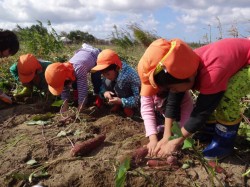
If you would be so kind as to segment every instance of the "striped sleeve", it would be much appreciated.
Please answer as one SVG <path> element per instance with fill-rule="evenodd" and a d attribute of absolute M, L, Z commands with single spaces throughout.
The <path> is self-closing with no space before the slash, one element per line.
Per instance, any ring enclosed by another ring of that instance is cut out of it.
<path fill-rule="evenodd" d="M 77 83 L 78 97 L 78 105 L 81 105 L 83 102 L 84 104 L 88 101 L 85 98 L 87 97 L 88 91 L 88 83 L 87 76 L 88 72 L 86 66 L 82 65 L 79 65 L 75 67 L 75 71 Z"/>

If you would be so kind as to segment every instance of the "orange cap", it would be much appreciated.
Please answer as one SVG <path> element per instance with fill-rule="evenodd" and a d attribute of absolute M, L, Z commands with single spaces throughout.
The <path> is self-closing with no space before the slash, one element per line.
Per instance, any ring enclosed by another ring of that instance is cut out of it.
<path fill-rule="evenodd" d="M 64 84 L 65 80 L 69 80 L 73 81 L 76 79 L 74 73 L 74 69 L 72 64 L 68 62 L 64 63 L 57 62 L 50 64 L 46 69 L 45 74 L 45 78 L 47 82 L 49 90 L 53 95 L 60 95 L 64 87 Z"/>
<path fill-rule="evenodd" d="M 149 84 L 147 84 L 143 82 L 144 78 L 143 73 L 143 61 L 141 60 L 138 65 L 138 72 L 141 82 L 141 88 L 140 95 L 143 96 L 150 96 L 155 95 L 158 91 L 158 89 L 153 87 L 152 85 L 148 83 Z M 156 57 L 157 59 L 157 56 Z"/>
<path fill-rule="evenodd" d="M 151 44 L 146 51 L 143 56 L 141 60 L 143 64 L 143 68 L 144 82 L 149 82 L 154 88 L 158 87 L 154 81 L 154 75 L 157 74 L 156 67 L 161 67 L 158 69 L 163 69 L 174 77 L 178 79 L 185 79 L 190 77 L 196 73 L 199 64 L 200 58 L 186 43 L 179 39 L 173 39 L 169 41 L 162 39 L 158 39 Z"/>
<path fill-rule="evenodd" d="M 27 55 L 22 55 L 20 56 L 17 64 L 18 74 L 19 78 L 22 83 L 27 83 L 31 81 L 34 77 L 37 70 L 42 70 L 42 66 L 41 65 L 34 55 L 30 54 L 25 54 Z"/>
<path fill-rule="evenodd" d="M 93 72 L 102 70 L 106 68 L 112 64 L 116 64 L 120 69 L 122 67 L 122 63 L 119 57 L 116 52 L 110 49 L 106 49 L 99 53 L 99 54 L 97 58 L 97 65 L 93 68 L 90 70 Z"/>
<path fill-rule="evenodd" d="M 140 94 L 143 96 L 148 96 L 153 95 L 157 93 L 157 89 L 152 86 L 149 81 L 150 74 L 154 74 L 153 73 L 157 65 L 161 60 L 164 55 L 169 51 L 170 47 L 169 41 L 168 43 L 167 40 L 160 38 L 162 39 L 158 39 L 151 43 L 151 45 L 147 48 L 145 52 L 141 58 L 138 65 L 138 73 L 141 80 L 141 90 Z"/>

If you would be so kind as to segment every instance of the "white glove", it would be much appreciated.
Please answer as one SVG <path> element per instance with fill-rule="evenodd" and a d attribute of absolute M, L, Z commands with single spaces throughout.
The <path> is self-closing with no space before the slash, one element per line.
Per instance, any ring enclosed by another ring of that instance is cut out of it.
<path fill-rule="evenodd" d="M 7 96 L 5 93 L 1 93 L 3 94 L 0 94 L 0 99 L 3 101 L 7 103 L 12 104 L 12 100 L 11 97 Z"/>

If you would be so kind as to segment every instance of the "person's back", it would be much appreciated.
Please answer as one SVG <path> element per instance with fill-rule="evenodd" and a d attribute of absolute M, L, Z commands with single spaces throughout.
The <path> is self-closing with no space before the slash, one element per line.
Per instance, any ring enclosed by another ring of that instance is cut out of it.
<path fill-rule="evenodd" d="M 224 39 L 210 44 L 196 49 L 193 51 L 200 56 L 201 60 L 199 67 L 199 73 L 196 78 L 195 89 L 199 90 L 202 93 L 207 94 L 211 94 L 226 90 L 227 84 L 229 79 L 243 67 L 250 64 L 250 55 L 249 51 L 250 47 L 250 40 L 246 39 L 239 39 L 232 38 L 230 39 Z"/>

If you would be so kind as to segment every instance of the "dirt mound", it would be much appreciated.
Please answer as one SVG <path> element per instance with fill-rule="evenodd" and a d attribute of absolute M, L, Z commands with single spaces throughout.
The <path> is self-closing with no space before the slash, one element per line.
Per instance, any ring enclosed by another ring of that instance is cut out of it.
<path fill-rule="evenodd" d="M 115 186 L 116 176 L 120 163 L 120 158 L 137 148 L 141 147 L 147 143 L 142 120 L 138 116 L 134 118 L 127 118 L 119 114 L 110 114 L 108 106 L 98 109 L 93 106 L 90 107 L 83 112 L 77 115 L 71 111 L 62 115 L 55 109 L 41 101 L 28 104 L 18 104 L 0 110 L 0 131 L 1 135 L 0 150 L 0 186 L 31 186 L 35 184 L 41 183 L 45 186 L 55 187 L 90 186 Z M 213 181 L 216 186 L 222 185 L 229 186 L 250 186 L 250 182 L 249 178 L 240 176 L 246 171 L 250 157 L 248 152 L 244 152 L 245 149 L 239 148 L 231 157 L 223 160 L 220 165 L 225 171 L 218 173 L 214 172 L 214 176 L 208 174 L 197 157 L 192 155 L 193 151 L 183 151 L 178 158 L 178 167 L 167 166 L 159 168 L 151 168 L 146 165 L 146 161 L 130 168 L 126 176 L 125 186 L 213 186 Z M 105 142 L 86 155 L 73 158 L 70 154 L 70 150 L 75 143 L 84 141 L 94 137 L 100 134 L 106 134 Z M 182 169 L 182 163 L 189 163 L 189 169 Z"/>

